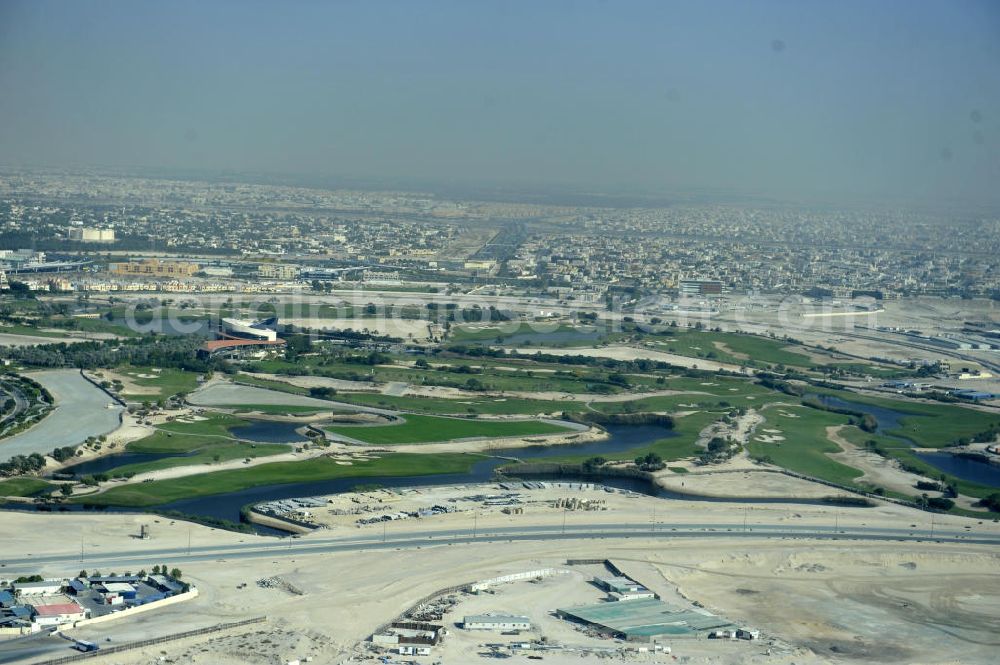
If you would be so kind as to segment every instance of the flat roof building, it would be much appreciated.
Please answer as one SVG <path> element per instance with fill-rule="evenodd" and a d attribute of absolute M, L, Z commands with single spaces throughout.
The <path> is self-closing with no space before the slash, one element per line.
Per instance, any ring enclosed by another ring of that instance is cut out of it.
<path fill-rule="evenodd" d="M 59 594 L 62 590 L 65 583 L 61 580 L 48 580 L 39 582 L 27 582 L 19 583 L 15 582 L 12 586 L 15 592 L 19 596 L 31 595 L 44 596 L 49 596 Z"/>
<path fill-rule="evenodd" d="M 611 602 L 557 609 L 557 615 L 562 618 L 584 624 L 604 634 L 632 641 L 646 641 L 657 636 L 678 637 L 706 636 L 711 631 L 727 628 L 736 628 L 730 622 L 701 609 L 685 609 L 673 607 L 656 599 L 638 599 L 627 602 Z"/>
<path fill-rule="evenodd" d="M 86 619 L 89 612 L 75 602 L 47 605 L 39 605 L 35 606 L 35 623 L 41 626 L 55 626 Z"/>
<path fill-rule="evenodd" d="M 634 592 L 644 589 L 643 585 L 629 578 L 620 576 L 614 577 L 594 577 L 593 582 L 601 588 L 606 591 L 618 593 Z"/>
<path fill-rule="evenodd" d="M 463 627 L 468 630 L 530 630 L 532 626 L 530 619 L 527 616 L 499 614 L 483 614 L 479 615 L 472 615 L 463 617 Z"/>
<path fill-rule="evenodd" d="M 158 277 L 192 277 L 200 268 L 199 264 L 181 261 L 163 261 L 152 258 L 136 262 L 116 263 L 109 264 L 109 273 L 120 275 Z"/>

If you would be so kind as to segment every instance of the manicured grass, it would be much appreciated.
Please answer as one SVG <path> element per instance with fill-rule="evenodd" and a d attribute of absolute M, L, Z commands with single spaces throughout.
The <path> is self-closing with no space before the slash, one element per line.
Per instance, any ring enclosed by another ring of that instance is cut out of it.
<path fill-rule="evenodd" d="M 8 325 L 0 325 L 0 334 L 23 335 L 41 337 L 49 337 L 54 338 L 54 343 L 60 338 L 66 338 L 68 332 L 57 332 L 50 330 L 39 330 L 37 327 L 20 324 L 12 324 Z"/>
<path fill-rule="evenodd" d="M 506 344 L 506 338 L 516 336 L 532 346 L 569 346 L 580 345 L 587 346 L 597 343 L 596 337 L 607 334 L 607 326 L 602 324 L 592 325 L 575 325 L 564 323 L 556 325 L 540 323 L 533 325 L 526 321 L 515 321 L 511 322 L 491 322 L 487 324 L 470 324 L 453 326 L 449 334 L 450 340 L 457 343 L 475 341 L 495 342 L 499 338 Z M 578 333 L 579 337 L 574 339 Z"/>
<path fill-rule="evenodd" d="M 454 454 L 393 454 L 378 459 L 359 461 L 350 466 L 341 465 L 326 457 L 296 462 L 278 462 L 241 469 L 220 471 L 146 483 L 137 483 L 114 487 L 101 494 L 75 500 L 89 505 L 152 506 L 180 500 L 239 491 L 259 486 L 328 480 L 348 477 L 361 479 L 374 476 L 404 476 L 467 472 L 480 457 Z"/>
<path fill-rule="evenodd" d="M 846 424 L 850 418 L 846 416 L 801 406 L 781 406 L 766 410 L 766 423 L 757 429 L 757 436 L 767 434 L 764 429 L 779 429 L 785 440 L 768 444 L 751 439 L 747 447 L 749 454 L 758 459 L 765 459 L 784 468 L 813 477 L 844 485 L 855 485 L 854 480 L 864 472 L 833 460 L 826 453 L 841 453 L 841 448 L 826 437 L 825 427 Z M 780 412 L 794 414 L 797 418 L 783 416 Z"/>
<path fill-rule="evenodd" d="M 127 445 L 128 452 L 152 453 L 187 452 L 211 445 L 233 443 L 234 438 L 228 428 L 247 424 L 248 421 L 225 414 L 213 414 L 204 420 L 194 421 L 176 421 L 160 425 L 156 433 Z"/>
<path fill-rule="evenodd" d="M 139 386 L 157 389 L 158 393 L 128 394 L 123 394 L 124 398 L 131 401 L 154 401 L 172 396 L 179 393 L 193 391 L 197 386 L 198 373 L 168 368 L 157 371 L 147 367 L 130 367 L 119 369 L 118 373 L 125 375 L 133 383 Z"/>
<path fill-rule="evenodd" d="M 531 399 L 486 397 L 479 399 L 451 399 L 405 396 L 393 396 L 376 393 L 346 393 L 342 392 L 335 396 L 336 400 L 354 404 L 400 410 L 440 414 L 482 413 L 486 414 L 513 415 L 519 414 L 530 415 L 568 411 L 574 412 L 583 411 L 587 407 L 581 402 L 565 400 L 535 400 Z"/>
<path fill-rule="evenodd" d="M 241 443 L 230 444 L 209 444 L 202 448 L 194 455 L 167 458 L 117 467 L 108 472 L 110 476 L 127 476 L 174 467 L 226 462 L 234 459 L 253 458 L 289 453 L 293 448 L 287 444 Z"/>
<path fill-rule="evenodd" d="M 747 380 L 716 377 L 708 379 L 695 379 L 682 377 L 668 380 L 665 387 L 672 390 L 690 391 L 682 394 L 647 397 L 624 402 L 612 401 L 595 401 L 590 405 L 595 409 L 607 413 L 640 412 L 669 412 L 692 409 L 711 410 L 715 411 L 738 407 L 759 408 L 768 403 L 780 401 L 797 402 L 797 398 L 774 391 Z"/>
<path fill-rule="evenodd" d="M 317 407 L 290 405 L 254 404 L 236 404 L 230 405 L 213 406 L 209 408 L 214 408 L 233 409 L 236 414 L 254 412 L 277 415 L 302 415 L 319 413 L 325 410 Z"/>
<path fill-rule="evenodd" d="M 248 457 L 252 458 L 287 453 L 293 448 L 286 444 L 242 443 L 235 440 L 229 428 L 247 424 L 248 421 L 225 414 L 214 414 L 205 420 L 190 422 L 176 422 L 163 424 L 156 433 L 125 446 L 128 452 L 145 453 L 195 453 L 181 457 L 174 457 L 120 466 L 108 471 L 109 475 L 116 476 L 131 475 L 161 469 L 199 464 L 208 464 Z"/>
<path fill-rule="evenodd" d="M 464 359 L 458 363 L 451 357 L 446 364 L 435 359 L 429 368 L 412 367 L 410 363 L 371 365 L 334 361 L 322 361 L 314 357 L 305 357 L 293 363 L 282 360 L 261 361 L 252 365 L 254 369 L 267 373 L 310 375 L 357 381 L 402 382 L 418 385 L 433 385 L 466 388 L 471 378 L 487 389 L 499 391 L 560 391 L 572 393 L 588 392 L 588 385 L 606 382 L 610 370 L 597 367 L 586 368 L 569 365 L 558 368 L 558 373 L 551 371 L 532 371 L 551 368 L 546 364 L 535 368 L 529 363 L 507 364 L 502 368 L 496 363 L 485 362 L 480 359 Z M 655 379 L 637 378 L 635 383 L 652 384 Z M 612 392 L 621 392 L 619 386 L 608 386 Z M 471 371 L 461 371 L 462 366 L 475 369 Z M 248 375 L 241 374 L 241 380 Z"/>
<path fill-rule="evenodd" d="M 874 441 L 876 449 L 883 455 L 897 459 L 908 469 L 938 481 L 943 474 L 947 477 L 947 482 L 954 483 L 961 494 L 973 497 L 982 498 L 998 491 L 998 488 L 975 482 L 963 480 L 951 475 L 944 474 L 941 470 L 920 458 L 908 447 L 897 440 L 887 436 L 865 432 L 856 427 L 848 427 L 841 430 L 841 436 L 861 448 L 867 448 L 867 441 Z M 912 499 L 920 495 L 923 491 L 914 487 L 912 493 L 904 498 Z"/>
<path fill-rule="evenodd" d="M 660 350 L 690 357 L 701 358 L 738 365 L 742 364 L 755 365 L 781 364 L 789 366 L 812 367 L 815 363 L 809 356 L 784 348 L 791 346 L 787 341 L 740 333 L 705 331 L 678 328 L 666 330 L 662 333 L 643 335 L 642 339 L 653 341 Z"/>
<path fill-rule="evenodd" d="M 379 426 L 326 426 L 327 431 L 372 444 L 394 444 L 423 443 L 453 440 L 474 437 L 506 437 L 549 434 L 569 431 L 567 427 L 540 421 L 509 421 L 460 419 L 411 414 L 407 414 L 403 423 Z"/>
<path fill-rule="evenodd" d="M 42 492 L 52 487 L 52 484 L 36 478 L 12 478 L 5 480 L 0 480 L 0 496 L 19 497 L 28 497 Z"/>
<path fill-rule="evenodd" d="M 928 403 L 898 400 L 843 391 L 816 388 L 811 390 L 818 393 L 832 395 L 843 400 L 891 409 L 909 415 L 900 419 L 902 427 L 886 433 L 906 437 L 921 447 L 943 447 L 964 437 L 970 437 L 978 433 L 989 429 L 992 424 L 1000 425 L 1000 415 L 957 405 Z"/>

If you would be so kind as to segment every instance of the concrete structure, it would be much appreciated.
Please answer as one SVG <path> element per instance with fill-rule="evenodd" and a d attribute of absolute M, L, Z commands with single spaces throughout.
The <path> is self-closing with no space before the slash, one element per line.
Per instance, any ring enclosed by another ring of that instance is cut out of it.
<path fill-rule="evenodd" d="M 622 576 L 616 577 L 596 577 L 592 580 L 597 586 L 605 591 L 619 593 L 634 592 L 645 588 L 639 583 Z"/>
<path fill-rule="evenodd" d="M 257 272 L 259 277 L 267 279 L 289 280 L 293 280 L 298 278 L 301 272 L 301 267 L 297 265 L 270 263 L 266 263 L 258 266 Z"/>
<path fill-rule="evenodd" d="M 266 356 L 269 351 L 277 351 L 284 347 L 285 341 L 280 339 L 271 341 L 267 340 L 250 340 L 225 339 L 208 341 L 202 344 L 197 351 L 200 357 L 224 357 L 234 359 L 259 358 Z"/>
<path fill-rule="evenodd" d="M 532 625 L 530 619 L 525 616 L 500 614 L 484 614 L 480 615 L 472 615 L 463 617 L 463 627 L 467 630 L 530 630 Z"/>
<path fill-rule="evenodd" d="M 226 339 L 237 339 L 267 341 L 273 342 L 277 340 L 277 332 L 273 329 L 277 324 L 277 317 L 258 321 L 246 321 L 229 318 L 222 318 L 220 322 L 219 337 Z"/>
<path fill-rule="evenodd" d="M 109 244 L 116 242 L 115 231 L 111 228 L 85 227 L 70 227 L 69 234 L 69 239 L 76 242 Z"/>
<path fill-rule="evenodd" d="M 720 295 L 723 293 L 723 286 L 722 282 L 713 280 L 681 280 L 679 284 L 679 290 L 681 295 L 693 296 Z"/>

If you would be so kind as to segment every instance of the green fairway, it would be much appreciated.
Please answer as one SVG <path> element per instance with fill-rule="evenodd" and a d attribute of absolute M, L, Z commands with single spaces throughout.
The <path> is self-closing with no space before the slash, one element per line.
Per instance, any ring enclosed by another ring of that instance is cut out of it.
<path fill-rule="evenodd" d="M 693 330 L 676 328 L 666 330 L 661 333 L 644 337 L 653 342 L 659 350 L 695 358 L 708 359 L 738 365 L 744 364 L 755 366 L 774 364 L 781 364 L 789 366 L 810 367 L 814 365 L 814 361 L 807 355 L 793 351 L 788 342 L 749 334 Z"/>
<path fill-rule="evenodd" d="M 850 418 L 846 416 L 801 406 L 775 406 L 765 412 L 766 422 L 758 430 L 747 446 L 749 454 L 754 458 L 767 461 L 787 469 L 813 477 L 844 485 L 853 485 L 856 478 L 863 475 L 862 471 L 833 460 L 826 453 L 841 453 L 841 448 L 826 437 L 825 427 L 846 424 Z M 781 441 L 765 442 L 756 440 L 773 434 L 765 430 L 780 430 Z"/>
<path fill-rule="evenodd" d="M 838 397 L 843 400 L 890 409 L 906 414 L 900 421 L 901 427 L 885 433 L 905 437 L 921 447 L 929 447 L 938 448 L 987 430 L 993 425 L 1000 426 L 1000 415 L 959 405 L 917 402 L 866 395 L 851 392 L 817 388 L 814 392 Z"/>
<path fill-rule="evenodd" d="M 393 396 L 376 393 L 348 393 L 340 392 L 333 398 L 347 403 L 391 409 L 444 415 L 448 414 L 477 413 L 504 415 L 532 415 L 567 411 L 574 412 L 586 409 L 585 403 L 567 400 L 540 400 L 516 398 L 489 397 L 462 399 L 452 399 L 406 396 Z"/>
<path fill-rule="evenodd" d="M 247 424 L 248 421 L 224 414 L 216 414 L 200 421 L 165 423 L 156 433 L 125 446 L 128 452 L 147 453 L 192 453 L 182 456 L 165 458 L 117 467 L 108 472 L 110 476 L 125 476 L 172 467 L 223 462 L 234 459 L 252 458 L 279 454 L 291 451 L 291 446 L 284 444 L 245 443 L 236 440 L 228 428 Z"/>
<path fill-rule="evenodd" d="M 848 427 L 841 430 L 840 435 L 847 440 L 861 448 L 868 448 L 868 442 L 874 442 L 874 447 L 881 455 L 899 460 L 905 469 L 938 481 L 943 476 L 947 477 L 947 482 L 955 484 L 960 493 L 972 497 L 983 498 L 999 490 L 986 484 L 968 481 L 946 474 L 936 467 L 918 457 L 911 448 L 896 439 L 882 435 L 865 432 L 856 427 Z M 920 494 L 921 490 L 914 487 L 911 495 L 904 495 L 908 499 L 912 499 Z"/>
<path fill-rule="evenodd" d="M 156 389 L 156 393 L 148 392 L 130 394 L 126 392 L 121 396 L 126 400 L 139 402 L 146 401 L 154 401 L 172 396 L 176 394 L 189 392 L 197 388 L 197 373 L 174 369 L 157 369 L 145 367 L 128 367 L 117 370 L 119 373 L 125 376 L 133 383 L 144 388 Z"/>
<path fill-rule="evenodd" d="M 481 420 L 450 418 L 411 414 L 406 414 L 404 422 L 389 425 L 369 426 L 325 426 L 326 431 L 368 443 L 389 445 L 393 444 L 424 443 L 446 441 L 476 437 L 490 437 L 495 438 L 550 434 L 570 431 L 570 429 L 556 424 L 532 420 L 523 421 Z"/>
<path fill-rule="evenodd" d="M 53 487 L 52 484 L 37 478 L 10 478 L 12 479 L 0 480 L 0 496 L 17 497 L 27 497 L 35 495 Z"/>
<path fill-rule="evenodd" d="M 209 445 L 235 442 L 235 438 L 228 428 L 249 424 L 246 420 L 225 414 L 213 414 L 202 420 L 197 420 L 169 422 L 159 426 L 157 431 L 152 435 L 131 443 L 126 446 L 128 452 L 155 453 L 188 452 Z"/>
<path fill-rule="evenodd" d="M 296 462 L 278 462 L 241 469 L 220 471 L 146 483 L 138 483 L 114 487 L 101 494 L 74 500 L 89 505 L 112 505 L 142 507 L 163 504 L 179 500 L 239 491 L 253 487 L 291 483 L 320 481 L 341 478 L 365 478 L 375 476 L 403 476 L 466 472 L 481 457 L 469 455 L 447 454 L 428 455 L 408 454 L 393 454 L 382 458 L 355 462 L 350 466 L 341 465 L 326 457 Z"/>
<path fill-rule="evenodd" d="M 315 407 L 291 405 L 255 404 L 235 404 L 231 405 L 217 405 L 210 408 L 232 409 L 236 415 L 241 413 L 256 412 L 274 415 L 308 415 L 323 412 L 324 409 Z"/>

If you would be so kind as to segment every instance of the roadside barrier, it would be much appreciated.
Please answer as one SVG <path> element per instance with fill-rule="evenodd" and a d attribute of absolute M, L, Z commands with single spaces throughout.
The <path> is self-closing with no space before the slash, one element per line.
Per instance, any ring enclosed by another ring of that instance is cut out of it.
<path fill-rule="evenodd" d="M 75 654 L 41 662 L 36 665 L 58 665 L 76 662 L 89 658 L 114 654 L 155 645 L 167 642 L 223 631 L 248 625 L 257 624 L 266 621 L 266 615 L 231 623 L 219 624 L 208 627 L 145 640 L 130 642 L 90 652 Z"/>

